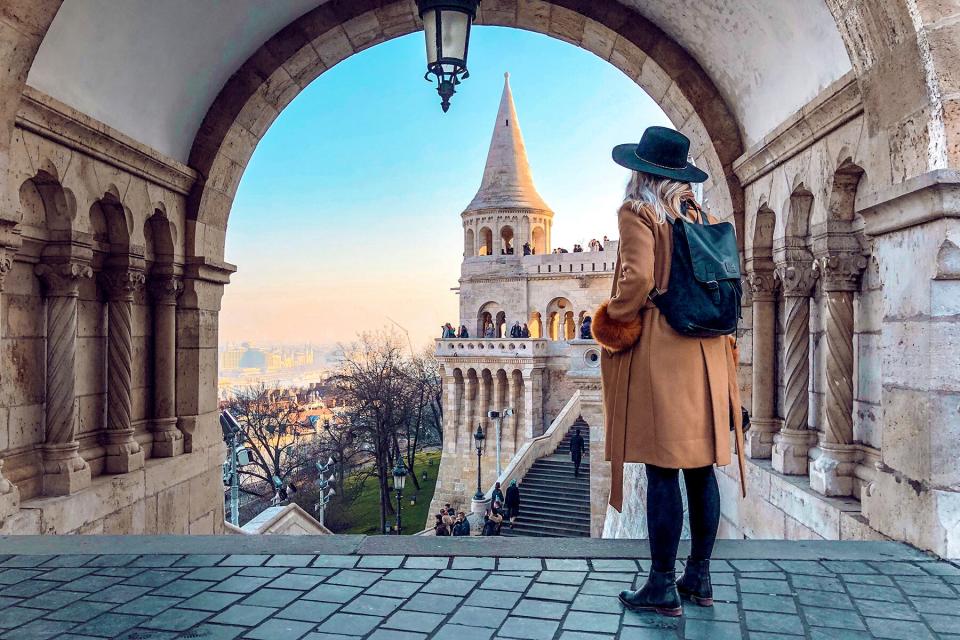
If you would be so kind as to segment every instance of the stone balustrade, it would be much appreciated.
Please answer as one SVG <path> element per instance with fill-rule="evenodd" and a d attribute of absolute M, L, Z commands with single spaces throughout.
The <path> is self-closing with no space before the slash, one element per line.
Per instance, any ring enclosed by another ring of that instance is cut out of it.
<path fill-rule="evenodd" d="M 466 357 L 501 356 L 522 357 L 545 356 L 549 355 L 548 340 L 544 339 L 436 339 L 436 355 L 440 357 Z"/>

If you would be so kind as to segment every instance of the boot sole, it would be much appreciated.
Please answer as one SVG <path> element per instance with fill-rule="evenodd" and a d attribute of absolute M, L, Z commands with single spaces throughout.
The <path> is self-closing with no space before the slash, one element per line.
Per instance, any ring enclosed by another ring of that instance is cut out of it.
<path fill-rule="evenodd" d="M 681 599 L 688 600 L 701 607 L 713 607 L 714 601 L 712 597 L 706 598 L 701 597 L 694 595 L 690 593 L 685 593 L 681 591 L 679 593 Z"/>
<path fill-rule="evenodd" d="M 653 611 L 660 615 L 671 617 L 678 617 L 682 616 L 683 611 L 682 607 L 674 608 L 665 608 L 653 606 L 638 606 L 630 604 L 622 598 L 618 596 L 618 598 L 623 605 L 627 608 L 634 611 Z"/>

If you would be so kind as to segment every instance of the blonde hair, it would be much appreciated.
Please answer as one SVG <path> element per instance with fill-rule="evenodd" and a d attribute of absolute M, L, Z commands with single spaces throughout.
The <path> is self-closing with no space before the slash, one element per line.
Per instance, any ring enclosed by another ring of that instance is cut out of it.
<path fill-rule="evenodd" d="M 690 183 L 677 181 L 638 171 L 633 171 L 626 187 L 624 199 L 624 204 L 628 204 L 636 213 L 644 206 L 650 206 L 656 214 L 658 223 L 663 223 L 667 216 L 694 219 L 701 211 L 700 205 L 696 202 L 695 195 Z M 692 203 L 696 213 L 683 214 L 681 204 L 685 201 Z"/>

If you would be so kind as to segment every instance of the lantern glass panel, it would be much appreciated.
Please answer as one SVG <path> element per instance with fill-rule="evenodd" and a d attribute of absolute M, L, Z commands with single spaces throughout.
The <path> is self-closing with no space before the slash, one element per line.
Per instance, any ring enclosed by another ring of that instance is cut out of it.
<path fill-rule="evenodd" d="M 453 58 L 461 61 L 465 61 L 465 51 L 467 34 L 470 18 L 468 14 L 458 11 L 447 10 L 441 12 L 442 58 Z"/>
<path fill-rule="evenodd" d="M 423 21 L 425 33 L 426 53 L 427 61 L 428 65 L 432 65 L 437 61 L 436 32 L 436 9 L 427 11 L 423 15 Z"/>

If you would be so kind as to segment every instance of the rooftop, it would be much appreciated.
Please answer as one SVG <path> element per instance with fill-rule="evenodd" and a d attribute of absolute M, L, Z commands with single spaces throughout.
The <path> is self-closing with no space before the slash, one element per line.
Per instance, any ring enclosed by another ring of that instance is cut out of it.
<path fill-rule="evenodd" d="M 647 544 L 643 541 L 551 539 L 548 555 L 540 539 L 329 536 L 228 536 L 98 537 L 0 537 L 0 630 L 5 638 L 238 638 L 329 640 L 335 639 L 501 638 L 585 640 L 620 639 L 766 639 L 955 638 L 960 631 L 960 566 L 932 558 L 902 544 L 885 542 L 719 541 L 713 565 L 717 603 L 712 609 L 687 605 L 681 620 L 622 611 L 615 593 L 642 580 L 649 565 Z"/>

